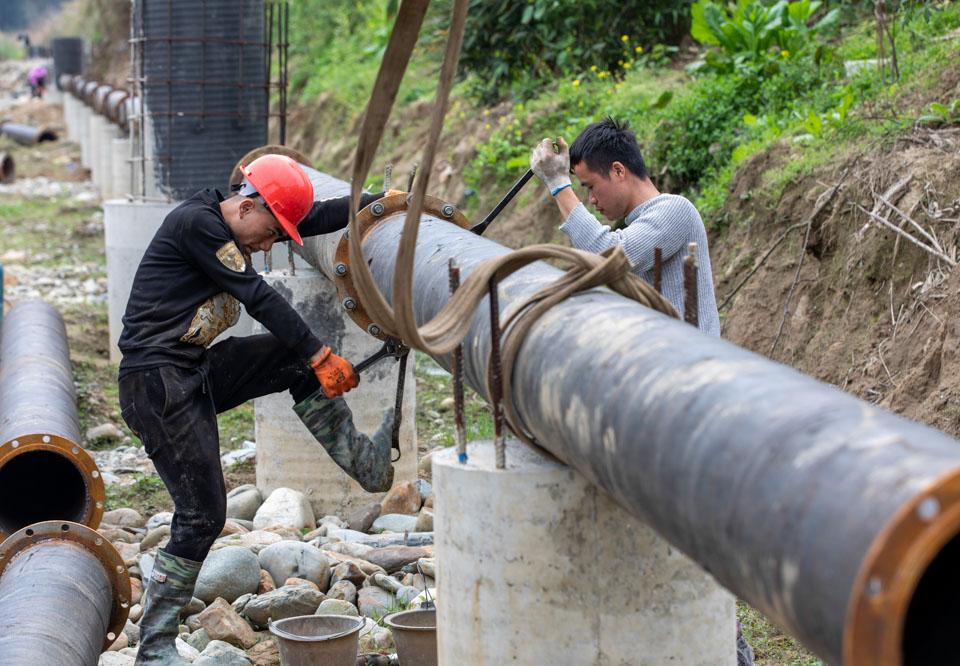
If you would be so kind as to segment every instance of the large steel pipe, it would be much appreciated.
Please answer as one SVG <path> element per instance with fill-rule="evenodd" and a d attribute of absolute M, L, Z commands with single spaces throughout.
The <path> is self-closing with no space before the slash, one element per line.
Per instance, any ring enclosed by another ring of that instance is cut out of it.
<path fill-rule="evenodd" d="M 0 339 L 0 541 L 7 535 L 33 523 L 46 520 L 67 520 L 97 528 L 103 512 L 104 484 L 94 461 L 81 446 L 73 379 L 64 324 L 58 312 L 43 302 L 31 301 L 18 304 L 4 317 Z"/>
<path fill-rule="evenodd" d="M 126 622 L 130 605 L 130 581 L 121 557 L 114 547 L 95 531 L 73 522 L 51 521 L 36 524 L 15 533 L 0 544 L 0 665 L 26 665 L 89 666 L 98 662 L 99 655 L 114 642 Z"/>
<path fill-rule="evenodd" d="M 550 311 L 529 332 L 512 375 L 514 406 L 524 425 L 548 451 L 575 468 L 716 577 L 727 588 L 756 607 L 830 663 L 881 666 L 960 663 L 960 644 L 953 639 L 959 613 L 955 602 L 960 551 L 960 443 L 938 431 L 901 418 L 808 377 L 599 288 L 570 298 Z M 510 250 L 438 219 L 425 217 L 420 229 L 413 277 L 418 322 L 430 320 L 448 300 L 448 260 L 455 257 L 465 277 L 481 262 Z M 403 215 L 389 215 L 365 237 L 364 252 L 379 286 L 389 300 Z M 465 375 L 470 385 L 485 396 L 490 330 L 486 304 L 480 304 L 464 344 Z M 559 270 L 538 262 L 501 283 L 499 304 L 504 314 L 561 275 Z M 331 244 L 321 239 L 308 243 L 303 255 L 317 267 L 330 269 Z M 331 193 L 342 192 L 342 182 L 329 178 L 321 184 Z M 450 358 L 437 358 L 445 368 Z"/>
<path fill-rule="evenodd" d="M 49 128 L 41 127 L 38 128 L 23 124 L 6 122 L 0 125 L 0 133 L 7 136 L 18 143 L 25 145 L 31 145 L 47 141 L 54 141 L 58 138 L 55 131 Z"/>

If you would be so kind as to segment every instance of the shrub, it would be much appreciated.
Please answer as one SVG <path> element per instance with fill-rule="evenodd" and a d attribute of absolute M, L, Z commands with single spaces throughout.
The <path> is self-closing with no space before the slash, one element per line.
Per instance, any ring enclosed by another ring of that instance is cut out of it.
<path fill-rule="evenodd" d="M 613 3 L 605 0 L 472 0 L 461 59 L 462 69 L 475 75 L 474 90 L 484 101 L 494 101 L 514 92 L 523 98 L 535 95 L 542 83 L 560 75 L 580 72 L 592 64 L 605 71 L 620 72 L 636 53 L 660 43 L 675 44 L 682 37 L 688 23 L 689 0 L 654 0 Z"/>

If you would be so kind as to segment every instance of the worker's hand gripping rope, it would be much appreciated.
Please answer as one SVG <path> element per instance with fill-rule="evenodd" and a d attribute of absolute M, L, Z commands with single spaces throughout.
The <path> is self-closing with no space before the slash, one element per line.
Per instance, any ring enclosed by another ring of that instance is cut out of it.
<path fill-rule="evenodd" d="M 329 346 L 324 346 L 310 361 L 310 365 L 313 369 L 324 393 L 328 399 L 337 397 L 357 386 L 359 379 L 351 363 L 345 359 L 333 353 Z"/>

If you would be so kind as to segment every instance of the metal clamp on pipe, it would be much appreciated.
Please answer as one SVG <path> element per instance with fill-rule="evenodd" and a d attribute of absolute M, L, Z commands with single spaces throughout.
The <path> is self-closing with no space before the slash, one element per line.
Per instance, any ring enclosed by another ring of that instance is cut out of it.
<path fill-rule="evenodd" d="M 349 316 L 361 329 L 382 340 L 386 340 L 387 336 L 368 315 L 361 302 L 353 282 L 349 254 L 349 233 L 344 233 L 340 239 L 334 255 L 335 267 L 333 279 L 338 292 L 339 300 Z M 370 204 L 358 213 L 357 219 L 361 233 L 361 243 L 376 228 L 387 221 L 404 218 L 409 207 L 408 194 L 404 193 L 384 197 Z M 421 221 L 447 222 L 463 229 L 470 229 L 470 223 L 466 216 L 455 206 L 436 197 L 425 196 Z"/>
<path fill-rule="evenodd" d="M 129 575 L 118 551 L 97 532 L 83 525 L 62 521 L 48 521 L 29 526 L 13 534 L 0 545 L 0 664 L 56 664 L 60 666 L 87 666 L 97 663 L 99 655 L 113 643 L 123 629 L 129 613 L 131 594 Z"/>

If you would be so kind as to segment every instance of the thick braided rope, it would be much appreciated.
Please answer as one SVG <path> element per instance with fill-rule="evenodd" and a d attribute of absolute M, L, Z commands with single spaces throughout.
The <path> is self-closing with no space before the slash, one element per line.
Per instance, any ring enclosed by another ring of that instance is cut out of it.
<path fill-rule="evenodd" d="M 446 52 L 442 67 L 428 136 L 398 249 L 393 282 L 394 307 L 390 306 L 379 289 L 363 255 L 356 205 L 382 136 L 429 4 L 429 0 L 403 0 L 364 117 L 352 172 L 349 230 L 349 254 L 358 296 L 369 316 L 389 335 L 403 340 L 407 345 L 435 356 L 451 353 L 469 332 L 475 310 L 486 295 L 491 277 L 501 281 L 530 263 L 545 259 L 554 259 L 570 264 L 571 268 L 553 284 L 534 295 L 509 315 L 502 330 L 506 331 L 502 353 L 505 415 L 515 433 L 530 444 L 533 440 L 523 429 L 513 409 L 510 391 L 512 368 L 525 335 L 543 313 L 572 294 L 606 284 L 622 295 L 671 316 L 678 316 L 673 306 L 649 285 L 630 272 L 630 264 L 621 246 L 614 247 L 600 255 L 557 245 L 533 245 L 486 261 L 478 265 L 433 319 L 421 326 L 416 323 L 412 291 L 413 265 L 420 218 L 460 52 L 469 0 L 454 0 Z"/>

